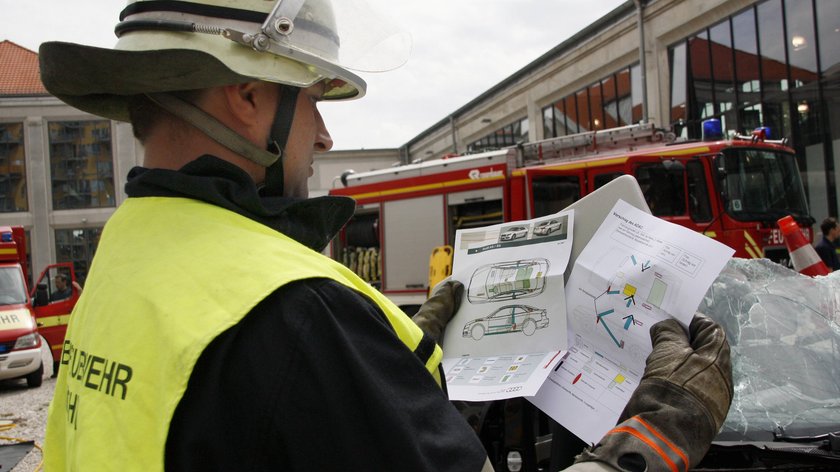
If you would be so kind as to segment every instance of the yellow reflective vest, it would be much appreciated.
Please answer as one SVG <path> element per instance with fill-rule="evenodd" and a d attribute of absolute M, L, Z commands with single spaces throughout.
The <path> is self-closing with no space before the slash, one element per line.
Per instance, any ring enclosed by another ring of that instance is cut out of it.
<path fill-rule="evenodd" d="M 288 282 L 309 278 L 329 278 L 367 296 L 384 312 L 398 336 L 412 352 L 425 352 L 427 370 L 440 382 L 438 367 L 443 353 L 438 346 L 430 350 L 421 330 L 395 305 L 344 266 L 253 220 L 213 205 L 185 198 L 146 197 L 129 199 L 112 215 L 103 232 L 83 295 L 76 306 L 67 331 L 54 398 L 50 406 L 45 444 L 45 471 L 163 470 L 165 444 L 171 419 L 184 392 L 197 359 L 212 340 L 237 323 L 263 299 Z"/>

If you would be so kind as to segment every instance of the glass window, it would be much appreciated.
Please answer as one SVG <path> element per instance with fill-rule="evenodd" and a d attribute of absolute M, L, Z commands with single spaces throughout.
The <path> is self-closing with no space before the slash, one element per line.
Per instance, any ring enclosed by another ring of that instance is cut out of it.
<path fill-rule="evenodd" d="M 65 301 L 73 296 L 73 275 L 70 269 L 65 266 L 53 266 L 48 269 L 38 281 L 38 288 L 36 294 L 36 303 L 41 303 L 45 304 L 54 303 Z M 57 280 L 63 278 L 64 284 L 60 287 Z"/>
<path fill-rule="evenodd" d="M 588 99 L 587 89 L 576 92 L 577 112 L 578 118 L 579 132 L 584 132 L 592 129 L 590 109 Z"/>
<path fill-rule="evenodd" d="M 819 38 L 820 64 L 823 72 L 827 72 L 831 71 L 837 73 L 837 65 L 840 64 L 840 48 L 836 46 L 840 43 L 840 8 L 837 8 L 837 0 L 816 0 L 816 11 L 817 25 Z"/>
<path fill-rule="evenodd" d="M 564 107 L 566 111 L 566 120 L 567 130 L 566 134 L 574 134 L 581 131 L 579 124 L 577 105 L 575 95 L 570 95 L 564 98 Z"/>
<path fill-rule="evenodd" d="M 23 123 L 0 123 L 0 212 L 19 212 L 28 210 L 28 204 L 26 186 L 26 175 L 23 128 Z"/>
<path fill-rule="evenodd" d="M 604 128 L 613 128 L 618 126 L 618 119 L 619 115 L 615 75 L 613 75 L 601 81 L 601 88 L 603 104 L 603 108 L 605 124 Z"/>
<path fill-rule="evenodd" d="M 0 306 L 2 306 L 26 303 L 28 296 L 22 270 L 17 266 L 9 266 L 5 267 L 0 267 Z"/>
<path fill-rule="evenodd" d="M 707 34 L 703 32 L 690 39 L 689 40 L 689 49 L 691 69 L 691 82 L 694 102 L 692 108 L 701 114 L 697 117 L 701 119 L 708 118 L 712 115 L 704 112 L 710 108 L 714 101 L 712 82 L 712 74 L 709 50 L 709 43 Z"/>
<path fill-rule="evenodd" d="M 594 189 L 597 189 L 615 179 L 623 175 L 623 172 L 610 172 L 608 173 L 604 173 L 598 174 L 594 176 Z"/>
<path fill-rule="evenodd" d="M 641 71 L 640 66 L 637 64 L 630 69 L 630 76 L 632 83 L 632 123 L 638 123 L 643 119 L 642 100 L 643 97 Z"/>
<path fill-rule="evenodd" d="M 724 131 L 731 129 L 734 130 L 736 126 L 736 121 L 734 113 L 725 113 L 734 109 L 735 97 L 733 55 L 729 20 L 725 20 L 709 29 L 710 51 L 713 71 L 714 97 L 717 107 L 715 115 L 720 114 Z"/>
<path fill-rule="evenodd" d="M 555 105 L 554 115 L 556 136 L 564 136 L 570 133 L 568 129 L 567 124 L 568 118 L 566 114 L 565 105 L 564 100 L 559 100 Z"/>
<path fill-rule="evenodd" d="M 685 42 L 669 49 L 669 61 L 671 77 L 671 98 L 670 105 L 671 109 L 670 118 L 670 123 L 673 124 L 687 119 L 686 112 L 686 88 L 687 84 L 686 80 L 686 49 Z"/>
<path fill-rule="evenodd" d="M 760 41 L 763 104 L 762 111 L 765 126 L 769 126 L 774 134 L 779 137 L 790 136 L 791 132 L 787 71 L 785 55 L 785 43 L 781 4 L 781 0 L 770 0 L 758 5 L 757 9 L 758 19 L 758 30 Z"/>
<path fill-rule="evenodd" d="M 699 160 L 694 160 L 686 162 L 686 173 L 688 192 L 688 200 L 689 214 L 692 220 L 696 222 L 709 222 L 712 218 L 711 205 L 703 165 Z"/>
<path fill-rule="evenodd" d="M 528 140 L 529 133 L 528 126 L 528 119 L 525 118 L 507 125 L 493 132 L 487 136 L 467 146 L 469 151 L 479 151 L 505 147 L 515 145 L 518 140 Z"/>
<path fill-rule="evenodd" d="M 656 216 L 677 216 L 686 215 L 684 166 L 674 165 L 674 161 L 664 161 L 660 163 L 643 164 L 636 167 L 635 174 L 652 214 Z"/>
<path fill-rule="evenodd" d="M 738 117 L 738 127 L 742 132 L 747 133 L 763 124 L 761 111 L 760 63 L 759 62 L 754 9 L 750 8 L 732 18 L 733 48 L 735 49 L 736 81 L 739 104 Z"/>
<path fill-rule="evenodd" d="M 718 167 L 725 170 L 722 174 L 724 178 L 723 189 L 727 211 L 734 218 L 742 220 L 758 220 L 762 219 L 775 220 L 787 214 L 802 216 L 807 214 L 807 207 L 802 184 L 794 155 L 785 153 L 750 149 L 732 148 L 724 151 L 724 155 L 718 157 Z"/>
<path fill-rule="evenodd" d="M 632 67 L 637 77 L 631 80 L 631 68 L 625 69 L 592 84 L 586 88 L 565 97 L 554 104 L 553 116 L 544 108 L 543 113 L 545 137 L 562 136 L 593 130 L 605 129 L 628 125 L 641 120 L 641 81 L 639 65 Z M 546 123 L 553 118 L 553 126 Z"/>
<path fill-rule="evenodd" d="M 787 31 L 787 40 L 788 54 L 792 79 L 795 87 L 799 84 L 803 85 L 817 80 L 817 73 L 816 36 L 814 30 L 814 19 L 811 1 L 795 0 L 785 0 L 785 11 Z"/>
<path fill-rule="evenodd" d="M 782 19 L 781 0 L 768 0 L 757 5 L 758 15 L 759 30 L 761 41 L 760 45 L 762 58 L 769 63 L 774 63 L 782 66 L 786 63 L 784 29 Z M 786 78 L 786 75 L 774 71 L 772 75 L 778 80 L 782 78 Z"/>
<path fill-rule="evenodd" d="M 528 118 L 523 118 L 519 123 L 519 133 L 516 137 L 516 142 L 522 141 L 525 142 L 529 141 L 529 122 Z"/>
<path fill-rule="evenodd" d="M 551 176 L 544 176 L 534 177 L 533 181 L 534 203 L 534 217 L 544 216 L 556 213 L 566 208 L 566 207 L 580 198 L 580 184 L 578 176 L 566 176 L 555 175 Z"/>
<path fill-rule="evenodd" d="M 617 95 L 619 103 L 619 125 L 622 126 L 628 125 L 633 123 L 632 102 L 632 90 L 630 76 L 630 69 L 624 69 L 618 73 L 616 77 L 617 85 Z"/>
<path fill-rule="evenodd" d="M 549 106 L 542 109 L 543 129 L 543 137 L 544 139 L 556 137 L 557 136 L 556 132 L 554 114 L 554 106 Z"/>
<path fill-rule="evenodd" d="M 56 229 L 55 234 L 57 262 L 72 262 L 76 276 L 79 281 L 82 285 L 87 276 L 102 230 L 102 228 L 85 228 L 83 229 Z"/>
<path fill-rule="evenodd" d="M 593 130 L 606 129 L 603 109 L 603 101 L 600 81 L 589 87 L 589 101 L 591 116 L 592 128 Z"/>
<path fill-rule="evenodd" d="M 57 210 L 67 209 L 115 207 L 113 164 L 110 121 L 104 120 L 94 121 L 53 122 L 49 124 L 50 162 L 52 185 L 53 208 Z"/>

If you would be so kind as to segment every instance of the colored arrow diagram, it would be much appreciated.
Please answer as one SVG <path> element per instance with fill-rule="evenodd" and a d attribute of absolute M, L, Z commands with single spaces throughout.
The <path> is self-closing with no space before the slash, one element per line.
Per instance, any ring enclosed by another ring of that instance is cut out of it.
<path fill-rule="evenodd" d="M 628 330 L 631 324 L 634 324 L 634 317 L 633 315 L 629 315 L 623 318 L 625 321 L 624 329 L 627 330 Z"/>

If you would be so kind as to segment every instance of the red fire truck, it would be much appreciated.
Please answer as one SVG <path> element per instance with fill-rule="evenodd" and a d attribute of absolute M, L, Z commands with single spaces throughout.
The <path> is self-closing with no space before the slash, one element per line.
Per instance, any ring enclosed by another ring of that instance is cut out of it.
<path fill-rule="evenodd" d="M 810 217 L 794 151 L 782 141 L 768 141 L 765 129 L 756 130 L 752 135 L 678 142 L 672 134 L 649 123 L 560 137 L 477 154 L 451 157 L 363 173 L 345 173 L 341 179 L 344 187 L 331 190 L 330 194 L 350 196 L 358 201 L 355 215 L 331 246 L 332 255 L 380 287 L 382 291 L 409 312 L 426 298 L 429 256 L 435 247 L 453 243 L 457 230 L 553 214 L 620 175 L 635 175 L 654 215 L 701 232 L 733 248 L 737 258 L 766 258 L 786 264 L 788 254 L 776 222 L 781 216 L 792 215 L 812 241 Z"/>
<path fill-rule="evenodd" d="M 51 348 L 54 369 L 57 368 L 69 316 L 80 294 L 73 269 L 72 263 L 61 263 L 48 266 L 40 276 L 34 290 L 29 290 L 29 268 L 26 255 L 26 239 L 23 227 L 0 226 L 0 380 L 25 378 L 29 387 L 41 386 L 44 370 L 41 357 L 42 336 Z"/>

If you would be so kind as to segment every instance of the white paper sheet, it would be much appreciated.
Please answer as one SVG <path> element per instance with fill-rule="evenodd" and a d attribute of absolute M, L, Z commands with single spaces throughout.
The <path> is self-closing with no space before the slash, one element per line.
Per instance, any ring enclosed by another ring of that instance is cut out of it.
<path fill-rule="evenodd" d="M 539 408 L 586 442 L 595 443 L 612 428 L 643 374 L 647 356 L 651 350 L 649 330 L 652 325 L 669 317 L 675 318 L 687 328 L 706 291 L 735 251 L 699 233 L 665 221 L 641 211 L 620 200 L 578 257 L 566 287 L 569 352 L 553 370 L 537 395 L 529 399 Z"/>
<path fill-rule="evenodd" d="M 458 312 L 448 324 L 443 338 L 444 370 L 450 398 L 454 400 L 490 400 L 534 395 L 568 346 L 565 293 L 563 277 L 570 255 L 574 212 L 568 211 L 541 218 L 456 232 L 452 278 L 465 284 L 465 295 Z"/>

